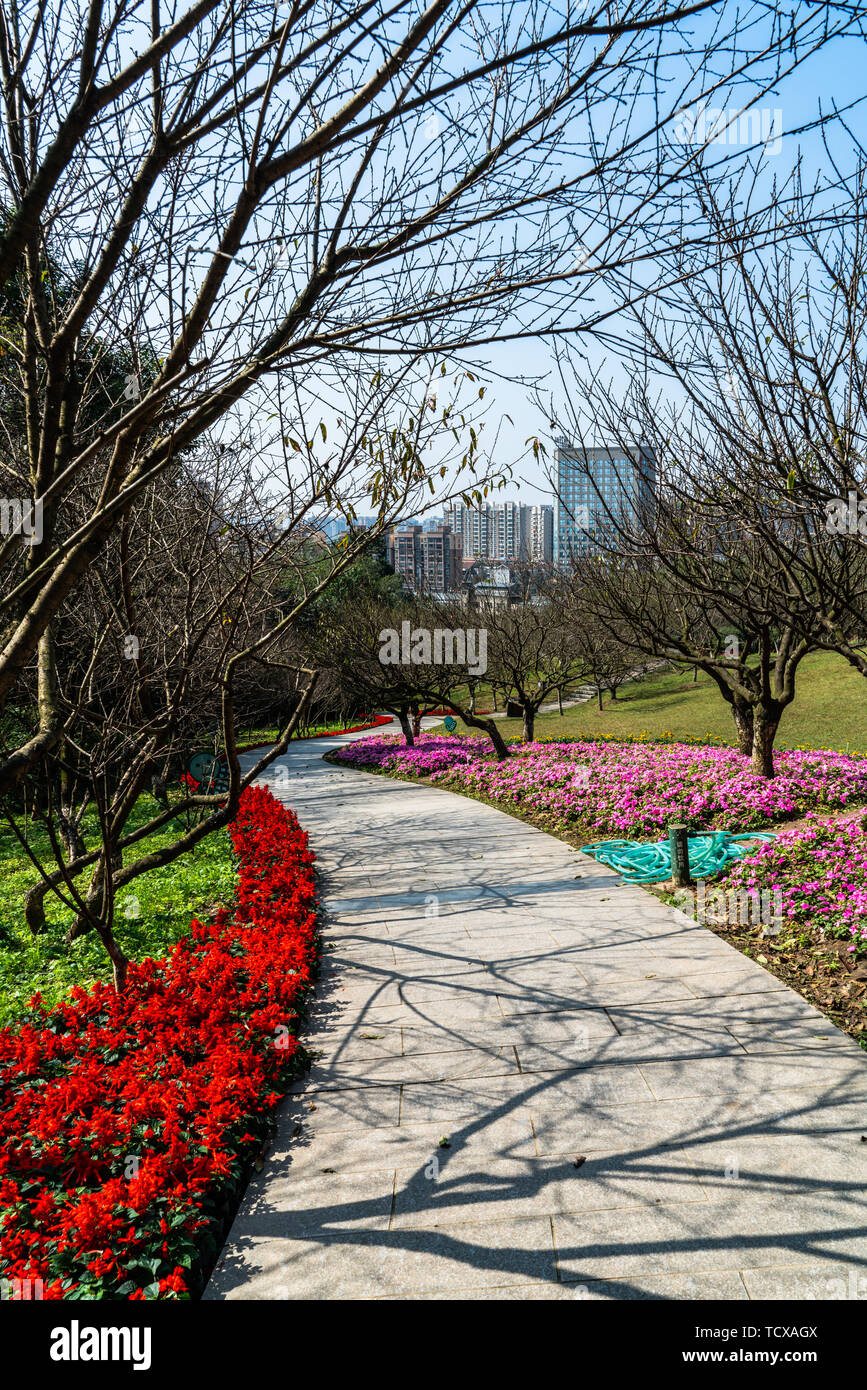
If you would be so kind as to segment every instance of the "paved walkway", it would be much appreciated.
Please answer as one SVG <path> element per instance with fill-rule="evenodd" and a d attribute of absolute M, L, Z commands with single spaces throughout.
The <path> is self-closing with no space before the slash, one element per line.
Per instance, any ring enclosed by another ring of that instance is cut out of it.
<path fill-rule="evenodd" d="M 207 1299 L 531 1298 L 632 1299 L 866 1298 L 867 1057 L 803 1000 L 713 934 L 555 839 L 496 811 L 447 792 L 333 767 L 321 761 L 325 750 L 347 740 L 319 740 L 292 746 L 277 789 L 309 831 L 324 875 L 328 954 L 306 1043 L 319 1054 L 310 1076 L 281 1108 L 276 1143 L 248 1191 L 206 1295 Z"/>

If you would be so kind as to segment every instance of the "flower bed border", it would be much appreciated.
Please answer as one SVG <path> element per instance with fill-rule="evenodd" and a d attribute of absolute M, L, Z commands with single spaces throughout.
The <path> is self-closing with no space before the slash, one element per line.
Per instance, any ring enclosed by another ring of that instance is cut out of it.
<path fill-rule="evenodd" d="M 0 1276 L 12 1281 L 38 1281 L 43 1299 L 188 1299 L 202 1291 L 254 1165 L 272 1131 L 274 1106 L 308 1061 L 297 1037 L 319 952 L 319 928 L 312 852 L 294 815 L 261 786 L 246 790 L 230 832 L 240 865 L 234 914 L 221 910 L 209 926 L 196 921 L 167 957 L 133 964 L 122 997 L 104 983 L 77 990 L 50 1010 L 34 995 L 30 1016 L 0 1031 L 0 1109 L 5 1123 L 0 1153 Z"/>

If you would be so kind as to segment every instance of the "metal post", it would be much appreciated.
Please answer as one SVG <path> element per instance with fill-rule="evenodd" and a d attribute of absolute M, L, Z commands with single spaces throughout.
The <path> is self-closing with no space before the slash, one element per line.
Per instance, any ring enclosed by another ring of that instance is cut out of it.
<path fill-rule="evenodd" d="M 672 882 L 679 887 L 685 887 L 691 883 L 689 859 L 688 838 L 688 828 L 683 824 L 670 827 L 668 836 L 672 871 Z"/>

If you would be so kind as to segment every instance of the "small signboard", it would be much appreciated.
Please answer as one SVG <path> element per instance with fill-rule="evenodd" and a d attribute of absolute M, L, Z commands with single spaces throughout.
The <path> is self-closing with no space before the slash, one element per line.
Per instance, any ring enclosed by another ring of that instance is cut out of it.
<path fill-rule="evenodd" d="M 455 731 L 457 727 L 457 721 L 450 715 L 446 715 L 443 721 L 444 725 L 447 732 L 451 733 Z"/>
<path fill-rule="evenodd" d="M 201 751 L 193 754 L 190 758 L 187 769 L 190 776 L 199 783 L 200 791 L 205 794 L 225 792 L 229 790 L 229 774 L 227 761 L 224 755 L 215 756 L 211 751 Z"/>

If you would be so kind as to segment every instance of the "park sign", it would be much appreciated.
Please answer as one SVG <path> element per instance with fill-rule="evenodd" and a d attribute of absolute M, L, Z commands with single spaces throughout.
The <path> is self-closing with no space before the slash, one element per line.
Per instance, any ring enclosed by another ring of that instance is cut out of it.
<path fill-rule="evenodd" d="M 205 749 L 192 754 L 187 765 L 187 773 L 204 789 L 206 794 L 211 792 L 220 793 L 229 791 L 229 773 L 227 760 L 223 754 L 217 755 Z"/>

